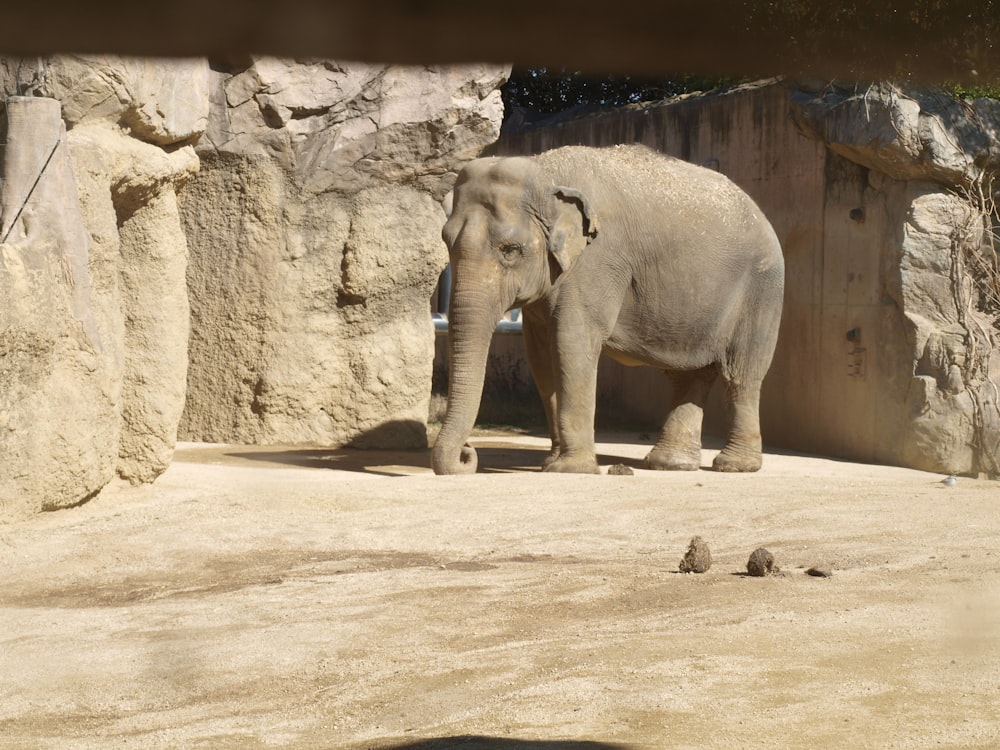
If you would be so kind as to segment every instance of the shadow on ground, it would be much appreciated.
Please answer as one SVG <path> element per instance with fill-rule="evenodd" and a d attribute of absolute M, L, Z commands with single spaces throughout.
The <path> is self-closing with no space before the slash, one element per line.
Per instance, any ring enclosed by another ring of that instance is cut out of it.
<path fill-rule="evenodd" d="M 526 740 L 481 736 L 464 735 L 460 736 L 411 741 L 400 744 L 389 744 L 369 746 L 374 750 L 629 750 L 632 746 L 591 741 L 567 740 Z"/>
<path fill-rule="evenodd" d="M 308 468 L 337 470 L 391 476 L 409 475 L 416 469 L 430 469 L 430 450 L 362 450 L 350 448 L 336 449 L 262 448 L 253 450 L 226 451 L 223 456 L 236 462 L 249 461 Z M 541 470 L 541 465 L 548 453 L 548 448 L 535 448 L 499 441 L 495 443 L 477 443 L 480 473 L 503 473 Z M 621 464 L 640 469 L 641 460 L 622 456 L 598 455 L 600 465 Z M 180 460 L 198 461 L 197 449 L 178 450 L 176 458 Z"/>
<path fill-rule="evenodd" d="M 174 459 L 196 463 L 225 463 L 258 462 L 266 464 L 363 473 L 385 476 L 405 476 L 421 470 L 430 470 L 430 452 L 429 448 L 387 449 L 349 447 L 339 448 L 309 448 L 278 446 L 269 447 L 257 446 L 238 447 L 191 444 L 177 449 Z M 480 473 L 539 472 L 549 449 L 541 445 L 533 446 L 512 440 L 510 435 L 498 434 L 494 436 L 475 436 Z M 599 433 L 598 440 L 607 450 L 596 457 L 601 466 L 620 464 L 633 468 L 642 468 L 642 459 L 613 453 L 616 445 L 653 444 L 647 435 L 628 432 Z M 713 436 L 705 436 L 703 444 L 706 449 L 720 450 L 725 441 Z M 767 452 L 786 455 L 805 455 L 798 452 L 768 447 Z"/>

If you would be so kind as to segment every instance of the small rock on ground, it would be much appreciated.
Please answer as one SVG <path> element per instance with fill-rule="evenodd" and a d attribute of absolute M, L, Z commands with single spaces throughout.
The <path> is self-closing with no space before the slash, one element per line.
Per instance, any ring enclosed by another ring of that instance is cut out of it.
<path fill-rule="evenodd" d="M 700 536 L 695 536 L 691 540 L 687 551 L 680 562 L 679 567 L 680 572 L 685 573 L 704 573 L 711 567 L 712 559 L 710 551 L 708 546 Z"/>
<path fill-rule="evenodd" d="M 806 570 L 806 574 L 811 576 L 828 578 L 832 576 L 832 569 L 826 566 L 813 566 Z"/>
<path fill-rule="evenodd" d="M 607 473 L 609 475 L 631 476 L 635 473 L 632 468 L 623 464 L 616 464 L 609 467 Z"/>

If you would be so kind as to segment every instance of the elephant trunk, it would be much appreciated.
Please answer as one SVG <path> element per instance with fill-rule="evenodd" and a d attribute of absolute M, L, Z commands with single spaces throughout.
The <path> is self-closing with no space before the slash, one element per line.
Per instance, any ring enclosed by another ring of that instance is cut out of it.
<path fill-rule="evenodd" d="M 478 414 L 484 384 L 487 359 L 491 340 L 499 314 L 494 312 L 492 305 L 483 304 L 482 300 L 467 304 L 453 296 L 449 317 L 449 380 L 448 403 L 444 422 L 432 452 L 432 468 L 436 474 L 457 474 L 474 473 L 477 468 L 477 457 L 475 449 L 467 444 Z"/>

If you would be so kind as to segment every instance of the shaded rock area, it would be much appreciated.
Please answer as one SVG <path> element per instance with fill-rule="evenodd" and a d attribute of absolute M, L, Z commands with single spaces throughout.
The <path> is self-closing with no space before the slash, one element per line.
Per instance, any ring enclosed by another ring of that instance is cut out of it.
<path fill-rule="evenodd" d="M 497 138 L 503 110 L 498 89 L 508 70 L 494 65 L 442 69 L 258 59 L 212 66 L 209 128 L 196 147 L 203 167 L 186 192 L 182 211 L 192 257 L 188 271 L 193 319 L 187 401 L 180 432 L 185 439 L 233 442 L 425 447 L 434 341 L 428 301 L 448 256 L 439 234 L 445 217 L 440 203 L 461 166 Z"/>

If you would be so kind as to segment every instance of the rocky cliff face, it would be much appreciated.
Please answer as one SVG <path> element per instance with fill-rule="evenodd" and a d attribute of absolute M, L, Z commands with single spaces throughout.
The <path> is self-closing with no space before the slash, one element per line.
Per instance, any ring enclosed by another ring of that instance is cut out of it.
<path fill-rule="evenodd" d="M 181 433 L 186 439 L 260 443 L 316 443 L 324 445 L 424 446 L 434 343 L 428 301 L 448 257 L 439 232 L 445 218 L 440 203 L 460 167 L 497 138 L 503 111 L 498 89 L 508 71 L 490 65 L 441 69 L 259 59 L 212 70 L 209 126 L 196 147 L 202 168 L 185 193 L 182 210 L 191 256 L 188 273 L 192 310 L 189 386 Z"/>
<path fill-rule="evenodd" d="M 958 101 L 938 91 L 902 90 L 884 83 L 852 90 L 799 91 L 793 96 L 798 123 L 833 152 L 868 170 L 863 202 L 881 206 L 894 217 L 895 236 L 886 238 L 887 257 L 883 259 L 883 304 L 890 304 L 901 314 L 900 327 L 909 352 L 910 373 L 901 373 L 895 399 L 901 401 L 897 462 L 918 468 L 946 473 L 979 472 L 1000 475 L 1000 320 L 984 309 L 984 295 L 1000 292 L 1000 272 L 991 238 L 997 218 L 991 176 L 1000 172 L 1000 100 Z"/>
<path fill-rule="evenodd" d="M 82 502 L 117 475 L 134 483 L 153 481 L 169 464 L 179 429 L 186 438 L 233 441 L 423 445 L 434 346 L 427 300 L 446 259 L 439 235 L 443 217 L 439 202 L 461 164 L 491 143 L 499 132 L 501 67 L 434 69 L 258 59 L 223 68 L 204 61 L 64 56 L 34 60 L 0 59 L 0 84 L 8 98 L 0 211 L 0 521 Z"/>
<path fill-rule="evenodd" d="M 176 192 L 199 165 L 192 146 L 183 144 L 199 136 L 207 121 L 207 64 L 197 61 L 141 61 L 125 59 L 60 57 L 36 61 L 0 60 L 0 83 L 8 96 L 2 194 L 3 264 L 0 274 L 4 303 L 0 311 L 0 496 L 0 518 L 14 518 L 34 511 L 70 506 L 95 494 L 116 474 L 132 482 L 152 481 L 170 462 L 185 393 L 188 310 L 184 273 L 188 253 L 176 206 Z"/>

